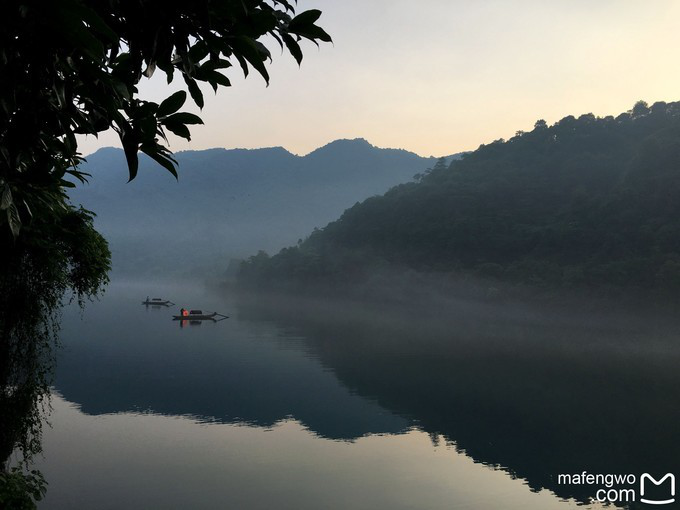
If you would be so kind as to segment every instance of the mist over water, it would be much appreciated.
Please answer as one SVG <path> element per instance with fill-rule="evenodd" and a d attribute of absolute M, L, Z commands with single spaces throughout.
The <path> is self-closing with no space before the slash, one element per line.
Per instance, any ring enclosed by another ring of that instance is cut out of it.
<path fill-rule="evenodd" d="M 66 313 L 56 384 L 55 428 L 46 436 L 44 471 L 51 483 L 46 508 L 67 508 L 76 493 L 83 501 L 102 502 L 102 494 L 125 487 L 127 508 L 144 508 L 153 497 L 177 509 L 191 493 L 196 508 L 212 508 L 216 501 L 248 507 L 317 508 L 322 500 L 332 508 L 392 508 L 560 508 L 574 504 L 551 496 L 588 502 L 593 488 L 556 484 L 558 473 L 670 472 L 678 469 L 678 443 L 674 440 L 680 394 L 678 320 L 659 314 L 637 315 L 593 308 L 590 313 L 564 308 L 438 299 L 436 294 L 406 303 L 332 297 L 311 300 L 296 296 L 249 296 L 193 284 L 158 284 L 115 282 L 101 301 L 87 308 L 82 318 L 74 310 Z M 226 321 L 182 327 L 169 318 L 180 305 L 229 314 Z M 140 304 L 148 293 L 176 301 L 175 308 L 146 308 Z M 176 458 L 196 472 L 189 474 L 178 466 Z M 66 461 L 70 467 L 68 477 L 59 469 Z"/>
<path fill-rule="evenodd" d="M 259 1 L 179 4 L 161 13 L 158 2 L 55 2 L 43 9 L 23 2 L 9 5 L 0 21 L 0 233 L 3 237 L 0 286 L 0 509 L 182 509 L 519 510 L 680 508 L 675 479 L 680 479 L 680 166 L 680 101 L 667 101 L 673 75 L 654 72 L 678 45 L 670 0 L 634 11 L 609 1 L 588 10 L 502 9 L 441 2 L 402 12 L 398 3 L 337 9 L 336 2 Z M 179 147 L 231 144 L 258 147 L 277 136 L 300 147 L 359 129 L 406 147 L 479 146 L 476 150 L 427 156 L 373 145 L 363 138 L 336 139 L 304 155 L 273 147 L 176 151 Z M 615 115 L 620 76 L 642 95 Z M 229 108 L 217 108 L 199 82 L 215 91 L 234 85 Z M 83 158 L 97 134 L 115 135 L 123 149 L 103 147 Z M 293 82 L 286 62 L 269 53 L 272 37 L 299 68 Z M 471 114 L 467 141 L 449 135 L 467 111 Z M 242 85 L 257 96 L 256 108 L 242 104 Z M 575 101 L 581 83 L 588 102 Z M 503 84 L 500 95 L 484 82 Z M 656 32 L 652 46 L 640 41 Z M 224 122 L 243 132 L 234 137 Z"/>
<path fill-rule="evenodd" d="M 310 346 L 323 362 L 329 364 L 342 382 L 397 413 L 415 417 L 422 428 L 434 434 L 443 434 L 479 462 L 500 466 L 525 479 L 535 488 L 548 487 L 562 496 L 587 500 L 589 487 L 557 487 L 555 474 L 586 471 L 596 473 L 642 473 L 652 470 L 661 473 L 678 471 L 678 444 L 674 437 L 679 412 L 680 378 L 677 372 L 680 349 L 677 339 L 679 323 L 674 317 L 653 313 L 593 309 L 587 314 L 581 306 L 576 310 L 491 304 L 462 307 L 423 307 L 415 302 L 410 306 L 388 307 L 334 303 L 305 303 L 296 317 L 280 302 L 265 313 L 312 339 Z"/>

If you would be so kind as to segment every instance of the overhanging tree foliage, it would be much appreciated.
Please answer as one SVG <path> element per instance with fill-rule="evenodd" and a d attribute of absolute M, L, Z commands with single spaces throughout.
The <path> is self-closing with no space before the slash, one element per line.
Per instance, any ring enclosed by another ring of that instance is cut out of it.
<path fill-rule="evenodd" d="M 64 293 L 70 290 L 80 299 L 97 294 L 106 282 L 111 259 L 106 240 L 93 228 L 91 212 L 72 207 L 65 192 L 74 179 L 84 181 L 87 176 L 79 170 L 78 133 L 95 135 L 112 128 L 119 134 L 126 154 L 131 181 L 137 175 L 139 151 L 144 152 L 176 176 L 177 165 L 167 146 L 166 132 L 190 139 L 189 125 L 202 123 L 198 116 L 180 111 L 188 97 L 185 91 L 176 92 L 158 104 L 139 97 L 138 84 L 144 78 L 161 71 L 169 83 L 180 77 L 197 107 L 205 103 L 198 83 L 208 83 L 214 90 L 231 85 L 224 71 L 237 63 L 246 75 L 253 68 L 268 82 L 267 61 L 272 58 L 261 40 L 265 37 L 277 42 L 300 63 L 302 59 L 301 38 L 317 43 L 332 40 L 316 23 L 321 13 L 315 9 L 295 15 L 294 5 L 285 0 L 194 0 L 187 2 L 159 0 L 58 0 L 45 2 L 8 0 L 0 4 L 0 473 L 0 505 L 16 506 L 15 494 L 29 509 L 44 490 L 44 483 L 30 474 L 3 473 L 4 459 L 17 447 L 27 459 L 40 450 L 41 403 L 49 392 L 52 345 L 58 330 L 58 312 Z"/>
<path fill-rule="evenodd" d="M 2 4 L 0 19 L 0 201 L 2 238 L 18 237 L 21 225 L 32 217 L 46 218 L 66 204 L 65 187 L 74 186 L 66 178 L 70 176 L 83 181 L 86 176 L 77 169 L 82 156 L 78 153 L 76 134 L 96 134 L 112 128 L 119 134 L 127 157 L 130 180 L 137 174 L 139 150 L 176 175 L 176 163 L 166 144 L 166 132 L 190 139 L 189 125 L 201 123 L 201 118 L 180 110 L 185 103 L 186 93 L 182 91 L 173 94 L 159 104 L 139 98 L 137 86 L 142 79 L 159 71 L 165 74 L 168 84 L 180 76 L 196 105 L 203 108 L 204 101 L 198 82 L 208 83 L 214 90 L 231 85 L 223 70 L 237 63 L 246 75 L 252 67 L 268 82 L 267 62 L 272 55 L 260 40 L 267 36 L 284 48 L 300 63 L 303 58 L 299 40 L 330 41 L 330 36 L 316 24 L 321 11 L 311 10 L 295 15 L 294 5 L 285 0 L 196 0 L 189 2 L 158 0 L 63 0 L 47 2 L 13 0 Z"/>

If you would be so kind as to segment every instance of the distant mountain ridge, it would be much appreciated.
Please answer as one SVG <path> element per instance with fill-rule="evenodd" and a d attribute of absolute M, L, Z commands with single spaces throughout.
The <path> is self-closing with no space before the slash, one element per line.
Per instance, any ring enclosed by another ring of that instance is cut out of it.
<path fill-rule="evenodd" d="M 323 226 L 356 202 L 385 191 L 395 184 L 411 180 L 414 175 L 434 165 L 436 158 L 426 158 L 405 150 L 377 148 L 363 139 L 334 141 L 303 156 L 293 154 L 281 147 L 254 149 L 215 149 L 177 152 L 176 157 L 180 165 L 178 181 L 149 158 L 141 157 L 138 177 L 130 183 L 122 149 L 104 148 L 87 157 L 82 170 L 91 174 L 90 183 L 70 191 L 71 200 L 97 213 L 95 225 L 106 237 L 112 246 L 114 270 L 125 273 L 189 273 L 198 268 L 224 268 L 229 258 L 242 257 L 258 250 L 275 251 L 298 240 L 314 228 Z"/>

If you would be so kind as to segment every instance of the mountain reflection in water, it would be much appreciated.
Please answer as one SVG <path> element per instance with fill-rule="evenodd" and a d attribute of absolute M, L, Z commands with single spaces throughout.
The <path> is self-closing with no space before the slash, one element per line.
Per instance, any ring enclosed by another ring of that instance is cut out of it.
<path fill-rule="evenodd" d="M 478 462 L 500 467 L 526 480 L 535 491 L 545 487 L 562 497 L 588 501 L 596 491 L 588 485 L 558 485 L 558 473 L 658 473 L 680 473 L 680 444 L 676 437 L 680 414 L 680 342 L 677 337 L 680 321 L 656 314 L 628 313 L 600 310 L 545 309 L 541 313 L 519 306 L 442 302 L 433 307 L 375 306 L 297 303 L 287 300 L 275 307 L 257 305 L 243 308 L 245 317 L 267 318 L 307 339 L 306 348 L 324 364 L 331 367 L 342 384 L 397 414 L 415 419 L 421 429 L 435 436 L 443 436 Z M 291 309 L 282 308 L 282 303 L 290 303 Z"/>
<path fill-rule="evenodd" d="M 146 295 L 146 291 L 129 286 L 114 286 L 102 303 L 89 307 L 82 322 L 76 317 L 66 317 L 63 337 L 65 346 L 58 367 L 56 390 L 88 415 L 129 412 L 187 416 L 199 421 L 272 427 L 293 419 L 318 437 L 349 441 L 373 434 L 403 434 L 415 425 L 437 442 L 453 445 L 476 462 L 500 468 L 526 481 L 533 490 L 548 489 L 561 497 L 587 501 L 593 494 L 592 487 L 557 485 L 558 473 L 652 473 L 679 472 L 680 444 L 673 438 L 680 416 L 680 375 L 677 370 L 680 354 L 675 321 L 609 314 L 555 312 L 536 315 L 520 308 L 447 302 L 433 308 L 404 307 L 288 299 L 269 303 L 230 300 L 195 289 L 172 289 L 175 302 L 178 295 L 211 308 L 229 310 L 230 320 L 181 330 L 165 310 L 142 309 L 135 293 Z M 470 508 L 505 507 L 501 499 L 493 503 Z"/>
<path fill-rule="evenodd" d="M 299 355 L 300 339 L 283 336 L 273 324 L 239 321 L 232 318 L 219 322 L 206 321 L 199 327 L 180 328 L 180 321 L 172 321 L 173 310 L 145 310 L 137 304 L 138 300 L 112 289 L 101 305 L 94 304 L 86 313 L 84 320 L 65 321 L 64 332 L 66 351 L 58 362 L 56 388 L 66 399 L 79 404 L 84 413 L 103 414 L 130 411 L 148 411 L 169 415 L 189 415 L 201 420 L 269 426 L 292 416 L 321 436 L 336 439 L 352 439 L 370 433 L 397 433 L 409 427 L 412 422 L 382 409 L 372 401 L 351 394 L 313 358 Z M 230 303 L 221 303 L 219 309 L 228 309 Z M 191 300 L 207 299 L 198 293 Z M 211 308 L 214 301 L 221 298 L 209 296 Z M 188 290 L 182 289 L 177 292 L 185 297 Z"/>
<path fill-rule="evenodd" d="M 52 427 L 46 433 L 46 462 L 42 467 L 51 481 L 44 509 L 53 510 L 123 508 L 137 510 L 229 509 L 342 510 L 406 510 L 410 509 L 447 510 L 451 509 L 564 510 L 577 505 L 560 501 L 547 491 L 532 493 L 528 487 L 501 471 L 488 469 L 441 443 L 434 447 L 428 434 L 415 430 L 396 435 L 368 435 L 351 442 L 324 439 L 312 434 L 296 420 L 285 420 L 269 428 L 213 423 L 198 423 L 187 417 L 168 417 L 150 414 L 126 413 L 93 417 L 80 412 L 55 394 Z"/>

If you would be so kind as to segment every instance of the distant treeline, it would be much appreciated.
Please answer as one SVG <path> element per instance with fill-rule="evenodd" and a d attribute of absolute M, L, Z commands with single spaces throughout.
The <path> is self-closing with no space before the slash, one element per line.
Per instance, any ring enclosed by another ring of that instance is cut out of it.
<path fill-rule="evenodd" d="M 664 292 L 680 290 L 680 102 L 647 104 L 640 100 L 628 113 L 600 118 L 588 113 L 579 117 L 568 116 L 551 126 L 539 119 L 531 132 L 518 132 L 511 139 L 494 141 L 448 164 L 444 159 L 412 182 L 394 187 L 382 196 L 372 197 L 347 209 L 339 219 L 314 232 L 297 246 L 283 249 L 272 258 L 262 251 L 242 264 L 238 281 L 245 286 L 274 287 L 362 282 L 380 268 L 395 267 L 421 272 L 466 275 L 487 282 L 516 283 L 544 288 L 647 289 Z"/>

